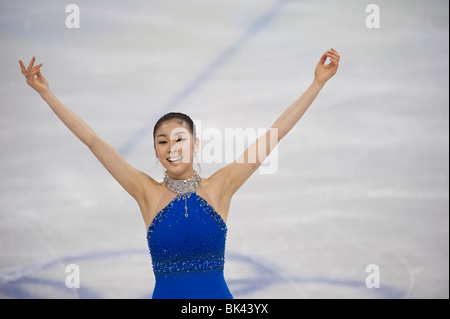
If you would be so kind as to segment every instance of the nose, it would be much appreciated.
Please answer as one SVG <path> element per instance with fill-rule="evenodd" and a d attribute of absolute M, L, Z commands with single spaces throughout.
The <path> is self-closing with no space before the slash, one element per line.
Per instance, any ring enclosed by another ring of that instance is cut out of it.
<path fill-rule="evenodd" d="M 178 150 L 181 148 L 179 144 L 175 141 L 176 142 L 171 142 L 170 144 L 169 155 L 178 155 Z"/>

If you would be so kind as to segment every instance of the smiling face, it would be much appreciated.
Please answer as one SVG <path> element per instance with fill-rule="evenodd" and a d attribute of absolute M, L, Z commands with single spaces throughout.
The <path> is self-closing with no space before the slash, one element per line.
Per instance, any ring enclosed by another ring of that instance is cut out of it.
<path fill-rule="evenodd" d="M 168 120 L 160 125 L 155 132 L 154 143 L 156 155 L 161 163 L 166 169 L 169 176 L 174 179 L 186 179 L 194 175 L 193 162 L 194 153 L 198 151 L 199 138 L 197 138 L 194 145 L 193 135 L 186 123 L 175 120 Z"/>

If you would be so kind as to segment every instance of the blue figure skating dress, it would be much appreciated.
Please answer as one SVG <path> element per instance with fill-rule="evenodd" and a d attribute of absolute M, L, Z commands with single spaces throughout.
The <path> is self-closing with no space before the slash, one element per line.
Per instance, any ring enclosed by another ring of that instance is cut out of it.
<path fill-rule="evenodd" d="M 224 278 L 225 246 L 227 229 L 226 224 L 218 213 L 204 199 L 194 192 L 177 195 L 170 203 L 157 214 L 148 229 L 147 238 L 156 282 L 152 298 L 157 299 L 233 299 Z"/>

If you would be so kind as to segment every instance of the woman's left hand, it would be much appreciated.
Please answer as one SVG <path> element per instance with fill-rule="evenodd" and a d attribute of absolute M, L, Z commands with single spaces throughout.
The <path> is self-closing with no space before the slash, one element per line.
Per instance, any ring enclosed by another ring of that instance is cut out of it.
<path fill-rule="evenodd" d="M 315 79 L 319 84 L 324 84 L 331 78 L 335 75 L 338 69 L 339 64 L 340 56 L 333 48 L 324 53 L 316 67 L 315 72 Z M 330 58 L 330 62 L 327 64 L 325 64 L 327 58 Z"/>

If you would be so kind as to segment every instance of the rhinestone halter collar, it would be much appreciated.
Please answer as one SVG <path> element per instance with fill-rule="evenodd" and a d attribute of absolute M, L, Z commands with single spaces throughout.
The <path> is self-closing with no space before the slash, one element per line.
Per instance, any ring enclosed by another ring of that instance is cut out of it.
<path fill-rule="evenodd" d="M 194 170 L 194 174 L 191 177 L 186 180 L 175 180 L 168 176 L 167 171 L 166 169 L 165 173 L 164 180 L 163 180 L 166 187 L 171 191 L 178 194 L 181 194 L 189 192 L 195 192 L 199 187 L 201 183 L 201 177 Z"/>

